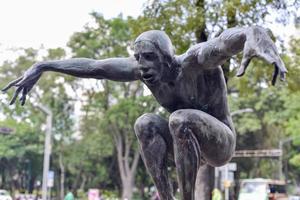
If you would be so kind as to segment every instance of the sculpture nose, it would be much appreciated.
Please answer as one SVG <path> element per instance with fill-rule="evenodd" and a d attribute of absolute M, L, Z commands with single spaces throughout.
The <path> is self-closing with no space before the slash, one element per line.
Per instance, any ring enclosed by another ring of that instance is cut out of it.
<path fill-rule="evenodd" d="M 143 56 L 144 55 L 140 55 L 138 58 L 138 62 L 141 64 L 143 64 L 145 60 Z"/>
<path fill-rule="evenodd" d="M 144 65 L 141 65 L 140 68 L 144 74 L 145 73 L 147 72 L 151 69 L 150 68 Z"/>

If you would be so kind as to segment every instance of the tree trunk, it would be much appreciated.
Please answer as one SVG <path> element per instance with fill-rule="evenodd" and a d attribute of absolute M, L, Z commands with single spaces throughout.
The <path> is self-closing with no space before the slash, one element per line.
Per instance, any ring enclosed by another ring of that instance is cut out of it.
<path fill-rule="evenodd" d="M 214 167 L 208 166 L 210 165 L 204 164 L 206 165 L 201 166 L 198 172 L 197 176 L 195 194 L 195 199 L 198 200 L 210 200 L 213 187 L 214 187 Z"/>
<path fill-rule="evenodd" d="M 132 142 L 131 142 L 126 134 L 123 134 L 124 137 L 122 137 L 122 133 L 115 124 L 111 124 L 113 125 L 111 127 L 114 133 L 112 134 L 113 136 L 117 151 L 117 157 L 119 170 L 122 183 L 122 200 L 131 200 L 134 185 L 136 169 L 138 164 L 139 158 L 139 150 L 135 149 L 134 156 L 130 158 L 130 151 L 132 151 Z M 132 160 L 131 162 L 129 161 Z"/>
<path fill-rule="evenodd" d="M 78 171 L 76 176 L 75 180 L 72 185 L 72 191 L 75 196 L 77 195 L 77 189 L 81 181 L 81 177 L 83 172 L 83 164 L 81 163 L 78 170 L 76 171 Z"/>
<path fill-rule="evenodd" d="M 133 189 L 134 185 L 131 177 L 129 176 L 130 177 L 126 177 L 125 180 L 122 180 L 122 200 L 131 200 L 132 198 L 133 193 Z"/>
<path fill-rule="evenodd" d="M 63 164 L 62 157 L 62 153 L 61 151 L 59 155 L 59 159 L 60 173 L 61 171 L 60 176 L 60 199 L 63 200 L 64 198 L 64 190 L 65 174 L 65 168 Z"/>
<path fill-rule="evenodd" d="M 84 191 L 85 186 L 87 179 L 87 178 L 83 172 L 82 177 L 82 181 L 79 188 L 80 190 Z"/>
<path fill-rule="evenodd" d="M 131 164 L 131 166 L 129 169 L 129 161 L 127 157 L 127 159 L 123 158 L 124 162 L 118 167 L 122 167 L 122 169 L 120 169 L 121 174 L 122 186 L 122 200 L 131 200 L 132 198 L 134 185 L 135 179 L 135 175 L 137 166 L 139 159 L 139 152 L 140 151 L 136 150 L 133 160 Z"/>

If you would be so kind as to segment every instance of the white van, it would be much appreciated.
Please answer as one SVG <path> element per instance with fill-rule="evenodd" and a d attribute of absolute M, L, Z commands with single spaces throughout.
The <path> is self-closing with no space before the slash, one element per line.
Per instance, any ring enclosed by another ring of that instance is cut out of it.
<path fill-rule="evenodd" d="M 281 181 L 269 179 L 255 178 L 257 179 L 246 179 L 241 182 L 239 195 L 238 200 L 288 200 L 288 195 L 287 195 L 285 187 L 286 185 L 284 181 Z"/>

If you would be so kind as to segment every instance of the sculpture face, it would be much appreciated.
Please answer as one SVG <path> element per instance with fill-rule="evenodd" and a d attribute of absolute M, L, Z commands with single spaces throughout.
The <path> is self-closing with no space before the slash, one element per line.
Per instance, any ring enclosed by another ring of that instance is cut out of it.
<path fill-rule="evenodd" d="M 156 83 L 161 80 L 164 65 L 162 53 L 150 42 L 148 41 L 140 41 L 135 44 L 134 49 L 134 55 L 136 59 L 139 64 L 139 69 L 141 73 L 143 80 L 148 84 L 152 85 Z"/>

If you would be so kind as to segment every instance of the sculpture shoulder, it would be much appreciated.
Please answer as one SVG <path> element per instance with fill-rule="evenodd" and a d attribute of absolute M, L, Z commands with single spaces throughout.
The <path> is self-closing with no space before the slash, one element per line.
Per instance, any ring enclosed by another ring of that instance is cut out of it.
<path fill-rule="evenodd" d="M 196 67 L 200 69 L 204 69 L 213 68 L 217 67 L 223 63 L 228 57 L 227 53 L 222 50 L 223 45 L 223 41 L 222 43 L 219 38 L 213 38 L 211 40 L 193 45 L 183 54 L 179 56 L 178 57 L 179 62 L 183 63 L 183 67 Z"/>

